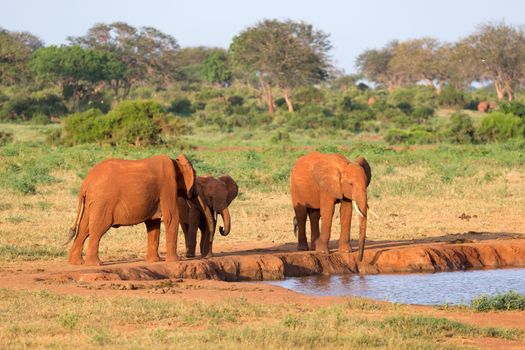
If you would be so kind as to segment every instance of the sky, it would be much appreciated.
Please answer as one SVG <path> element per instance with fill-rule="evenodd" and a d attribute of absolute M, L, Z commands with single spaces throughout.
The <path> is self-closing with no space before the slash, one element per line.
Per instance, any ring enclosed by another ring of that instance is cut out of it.
<path fill-rule="evenodd" d="M 224 0 L 220 1 L 204 0 L 175 1 L 159 0 L 83 0 L 1 0 L 0 5 L 0 27 L 14 31 L 29 31 L 41 38 L 48 45 L 67 44 L 67 36 L 82 36 L 96 23 L 126 22 L 136 27 L 151 26 L 175 37 L 181 46 L 210 46 L 227 48 L 236 34 L 264 19 L 300 20 L 313 24 L 315 28 L 329 34 L 333 47 L 331 54 L 334 64 L 348 73 L 355 73 L 354 59 L 366 49 L 379 48 L 394 39 L 401 40 L 429 36 L 445 41 L 455 41 L 469 35 L 481 23 L 503 21 L 511 25 L 525 25 L 525 1 L 521 0 L 390 0 L 324 0 L 320 1 L 304 0 L 264 0 L 260 1 Z"/>

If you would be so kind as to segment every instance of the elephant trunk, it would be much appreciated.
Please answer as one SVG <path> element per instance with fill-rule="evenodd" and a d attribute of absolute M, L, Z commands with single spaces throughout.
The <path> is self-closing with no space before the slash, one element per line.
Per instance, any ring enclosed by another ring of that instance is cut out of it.
<path fill-rule="evenodd" d="M 226 236 L 230 233 L 231 225 L 231 219 L 228 208 L 224 208 L 220 213 L 221 216 L 224 224 L 224 230 L 222 226 L 219 227 L 219 232 L 222 236 Z"/>
<path fill-rule="evenodd" d="M 355 201 L 353 201 L 353 205 L 357 212 L 359 217 L 359 261 L 363 260 L 365 244 L 366 237 L 367 221 L 367 209 L 368 209 L 366 192 L 358 196 L 357 196 Z"/>
<path fill-rule="evenodd" d="M 215 221 L 213 217 L 213 214 L 211 210 L 206 204 L 202 197 L 198 194 L 197 198 L 200 205 L 203 210 L 206 220 L 208 228 L 209 234 L 209 243 L 213 242 L 213 238 L 215 230 Z"/>

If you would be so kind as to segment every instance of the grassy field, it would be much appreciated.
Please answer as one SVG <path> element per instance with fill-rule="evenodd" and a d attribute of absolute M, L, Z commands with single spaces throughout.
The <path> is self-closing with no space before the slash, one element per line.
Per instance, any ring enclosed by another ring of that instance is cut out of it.
<path fill-rule="evenodd" d="M 469 348 L 464 345 L 466 340 L 480 338 L 497 338 L 511 340 L 523 339 L 523 332 L 511 329 L 483 328 L 472 326 L 442 318 L 407 315 L 400 306 L 379 304 L 360 299 L 351 299 L 337 306 L 315 308 L 291 303 L 270 305 L 249 303 L 242 299 L 232 299 L 217 303 L 198 302 L 194 303 L 174 302 L 122 297 L 100 299 L 94 297 L 66 296 L 43 291 L 35 292 L 0 289 L 0 344 L 3 349 L 44 348 L 60 349 L 79 348 L 105 348 L 160 349 L 186 346 L 218 349 L 243 348 L 270 349 L 301 348 L 328 348 L 429 349 L 454 349 Z"/>

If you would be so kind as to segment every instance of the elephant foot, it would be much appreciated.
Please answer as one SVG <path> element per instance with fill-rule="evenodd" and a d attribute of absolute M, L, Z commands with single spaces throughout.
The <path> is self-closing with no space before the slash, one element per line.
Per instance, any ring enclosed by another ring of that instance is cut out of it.
<path fill-rule="evenodd" d="M 338 248 L 338 252 L 341 253 L 351 253 L 352 251 L 352 250 L 351 246 L 349 246 L 343 245 Z"/>
<path fill-rule="evenodd" d="M 315 252 L 316 251 L 318 253 L 329 254 L 329 250 L 327 245 L 317 244 Z"/>
<path fill-rule="evenodd" d="M 146 259 L 146 262 L 151 263 L 153 263 L 161 261 L 161 260 L 160 256 L 156 255 L 154 256 L 150 256 L 152 257 L 148 256 Z"/>
<path fill-rule="evenodd" d="M 299 243 L 297 249 L 299 251 L 308 251 L 309 249 L 308 244 L 306 243 Z"/>
<path fill-rule="evenodd" d="M 68 260 L 69 264 L 74 265 L 80 265 L 84 264 L 84 259 L 82 257 L 74 258 L 70 257 Z"/>
<path fill-rule="evenodd" d="M 96 266 L 103 265 L 98 257 L 96 258 L 86 258 L 85 263 L 85 265 L 90 266 Z"/>
<path fill-rule="evenodd" d="M 176 254 L 172 256 L 167 256 L 165 261 L 168 262 L 175 262 L 180 260 L 179 256 Z"/>
<path fill-rule="evenodd" d="M 203 258 L 212 258 L 214 256 L 213 253 L 209 252 L 211 253 L 209 253 L 204 256 L 201 257 Z"/>

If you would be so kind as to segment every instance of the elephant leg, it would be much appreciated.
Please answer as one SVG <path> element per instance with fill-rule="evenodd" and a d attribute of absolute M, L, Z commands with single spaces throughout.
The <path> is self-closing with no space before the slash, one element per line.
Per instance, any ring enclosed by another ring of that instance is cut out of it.
<path fill-rule="evenodd" d="M 323 253 L 329 253 L 328 243 L 329 243 L 331 232 L 331 228 L 334 211 L 335 203 L 330 199 L 323 200 L 321 197 L 321 205 L 320 214 L 322 219 L 321 222 L 321 231 L 319 239 L 316 245 L 316 251 Z"/>
<path fill-rule="evenodd" d="M 80 265 L 84 263 L 82 256 L 83 247 L 84 243 L 88 236 L 89 230 L 88 220 L 87 217 L 82 217 L 79 226 L 79 230 L 77 235 L 74 240 L 70 251 L 68 260 L 70 264 L 76 265 Z"/>
<path fill-rule="evenodd" d="M 195 220 L 190 220 L 189 224 L 185 225 L 186 231 L 183 229 L 185 236 L 186 253 L 186 257 L 190 258 L 195 257 L 196 253 L 195 254 L 196 250 L 197 234 L 198 226 L 195 222 Z"/>
<path fill-rule="evenodd" d="M 101 262 L 99 258 L 99 243 L 101 238 L 107 231 L 111 226 L 111 219 L 108 214 L 104 213 L 98 213 L 101 215 L 95 215 L 92 213 L 89 219 L 89 240 L 86 254 L 85 265 L 101 265 Z"/>
<path fill-rule="evenodd" d="M 311 249 L 314 250 L 316 249 L 317 242 L 319 238 L 320 234 L 319 227 L 320 214 L 320 210 L 316 209 L 308 209 L 308 216 L 310 221 L 311 237 Z"/>
<path fill-rule="evenodd" d="M 298 227 L 298 250 L 308 251 L 308 245 L 306 235 L 306 227 L 307 211 L 305 206 L 300 205 L 296 205 L 294 208 L 296 218 Z"/>
<path fill-rule="evenodd" d="M 149 220 L 145 221 L 146 229 L 147 229 L 148 241 L 147 254 L 146 261 L 151 263 L 153 262 L 157 262 L 161 260 L 159 256 L 158 251 L 160 236 L 160 231 L 161 219 L 155 219 L 153 220 Z"/>
<path fill-rule="evenodd" d="M 350 240 L 350 236 L 352 213 L 352 201 L 341 200 L 340 213 L 341 230 L 339 242 L 339 247 L 338 251 L 344 253 L 351 252 L 352 250 Z"/>
<path fill-rule="evenodd" d="M 166 261 L 169 262 L 178 261 L 179 259 L 177 252 L 178 229 L 179 225 L 179 219 L 178 213 L 173 216 L 169 222 L 165 222 L 166 240 L 166 250 L 167 252 L 166 257 Z"/>
<path fill-rule="evenodd" d="M 206 258 L 214 257 L 213 256 L 212 248 L 213 242 L 210 242 L 210 232 L 208 228 L 206 223 L 205 222 L 199 226 L 199 229 L 201 233 L 200 248 L 201 257 Z"/>

